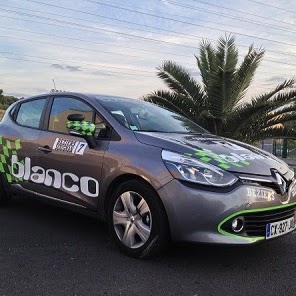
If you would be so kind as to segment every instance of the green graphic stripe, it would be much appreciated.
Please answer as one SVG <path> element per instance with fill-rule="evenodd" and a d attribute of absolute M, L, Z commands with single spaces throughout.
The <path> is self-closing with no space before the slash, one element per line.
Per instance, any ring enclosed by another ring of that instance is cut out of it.
<path fill-rule="evenodd" d="M 21 144 L 20 139 L 16 140 L 17 141 L 12 141 L 5 139 L 1 136 L 0 139 L 0 173 L 3 173 L 6 177 L 6 178 L 9 183 L 16 182 L 21 182 L 24 180 L 21 178 L 15 178 L 12 174 L 11 159 L 12 155 L 17 155 L 18 150 L 22 149 L 21 148 Z"/>
<path fill-rule="evenodd" d="M 260 209 L 246 210 L 239 211 L 229 216 L 220 222 L 218 226 L 218 232 L 226 236 L 235 238 L 240 239 L 247 240 L 253 242 L 259 241 L 264 239 L 266 238 L 261 236 L 255 237 L 245 237 L 230 233 L 227 232 L 221 229 L 222 225 L 231 219 L 237 216 L 244 214 L 250 213 L 263 212 L 279 209 L 291 207 L 296 205 L 296 202 L 286 205 L 282 205 L 273 207 L 264 208 Z"/>
<path fill-rule="evenodd" d="M 185 153 L 184 155 L 192 157 L 195 157 L 202 161 L 206 163 L 210 163 L 219 167 L 223 169 L 229 169 L 232 167 L 240 168 L 241 167 L 247 166 L 251 163 L 245 160 L 241 160 L 237 162 L 233 162 L 227 161 L 221 157 L 220 158 L 219 154 L 215 153 L 209 149 L 197 149 L 195 153 Z"/>

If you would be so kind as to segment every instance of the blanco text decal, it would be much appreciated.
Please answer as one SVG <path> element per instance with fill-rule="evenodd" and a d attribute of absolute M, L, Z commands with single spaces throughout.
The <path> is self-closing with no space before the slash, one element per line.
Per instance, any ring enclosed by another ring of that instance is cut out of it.
<path fill-rule="evenodd" d="M 16 178 L 22 178 L 27 181 L 29 180 L 35 183 L 42 184 L 47 186 L 51 186 L 57 189 L 61 188 L 67 191 L 72 192 L 79 192 L 79 191 L 85 195 L 92 197 L 98 197 L 99 193 L 99 182 L 95 179 L 91 177 L 87 176 L 79 177 L 72 173 L 68 172 L 62 173 L 54 169 L 45 169 L 40 166 L 31 166 L 31 159 L 27 156 L 22 164 L 16 155 L 12 155 L 12 161 L 11 165 L 12 171 L 12 175 Z"/>

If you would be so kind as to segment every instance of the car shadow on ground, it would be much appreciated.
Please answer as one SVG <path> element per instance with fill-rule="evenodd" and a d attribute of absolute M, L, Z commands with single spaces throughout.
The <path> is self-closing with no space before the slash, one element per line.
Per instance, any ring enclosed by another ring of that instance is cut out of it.
<path fill-rule="evenodd" d="M 254 295 L 252 291 L 262 288 L 265 295 L 278 295 L 292 286 L 286 285 L 287 279 L 292 283 L 294 267 L 296 263 L 293 246 L 294 234 L 269 243 L 245 247 L 239 246 L 235 247 L 225 246 L 186 244 L 182 243 L 174 244 L 164 253 L 156 257 L 145 260 L 140 260 L 128 257 L 120 253 L 115 245 L 110 241 L 105 223 L 90 217 L 28 198 L 14 198 L 8 206 L 0 208 L 0 287 L 1 295 L 15 295 L 15 287 L 23 287 L 28 293 L 23 295 L 138 295 L 224 295 L 232 291 L 232 295 L 237 295 L 237 287 L 250 293 L 241 295 Z M 271 292 L 269 286 L 274 287 Z"/>
<path fill-rule="evenodd" d="M 34 244 L 73 245 L 81 247 L 81 245 L 96 247 L 100 248 L 100 252 L 108 252 L 112 251 L 117 258 L 119 253 L 115 245 L 110 241 L 105 223 L 94 218 L 78 213 L 29 198 L 20 198 L 18 197 L 13 199 L 7 207 L 1 209 L 2 217 L 8 215 L 13 218 L 8 222 L 15 233 L 19 232 L 18 239 L 24 244 L 29 238 L 30 244 Z M 285 241 L 285 237 L 280 240 L 276 240 L 271 243 L 260 244 L 249 246 L 231 246 L 200 244 L 178 243 L 171 244 L 169 248 L 159 256 L 149 259 L 150 263 L 155 262 L 165 262 L 173 259 L 177 264 L 179 261 L 200 264 L 212 265 L 223 264 L 239 264 L 248 261 L 248 258 L 256 259 L 260 261 L 266 260 L 274 252 L 274 248 L 281 250 Z"/>

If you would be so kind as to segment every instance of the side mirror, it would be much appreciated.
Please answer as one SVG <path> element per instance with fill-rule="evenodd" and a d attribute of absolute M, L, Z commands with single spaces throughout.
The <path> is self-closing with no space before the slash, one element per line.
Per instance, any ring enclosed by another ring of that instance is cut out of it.
<path fill-rule="evenodd" d="M 94 137 L 96 129 L 96 127 L 94 123 L 90 122 L 84 120 L 84 116 L 81 114 L 72 114 L 68 116 L 67 128 L 69 132 L 71 135 L 80 137 L 85 138 L 90 148 L 95 148 L 97 145 Z"/>

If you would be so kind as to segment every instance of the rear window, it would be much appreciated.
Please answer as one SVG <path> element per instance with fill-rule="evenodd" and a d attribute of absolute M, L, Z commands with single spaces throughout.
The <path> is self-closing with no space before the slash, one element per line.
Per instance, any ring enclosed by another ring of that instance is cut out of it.
<path fill-rule="evenodd" d="M 46 102 L 46 98 L 35 100 L 34 100 L 22 103 L 21 104 L 16 118 L 16 122 L 21 125 L 28 127 L 35 128 L 39 128 L 41 116 Z"/>

